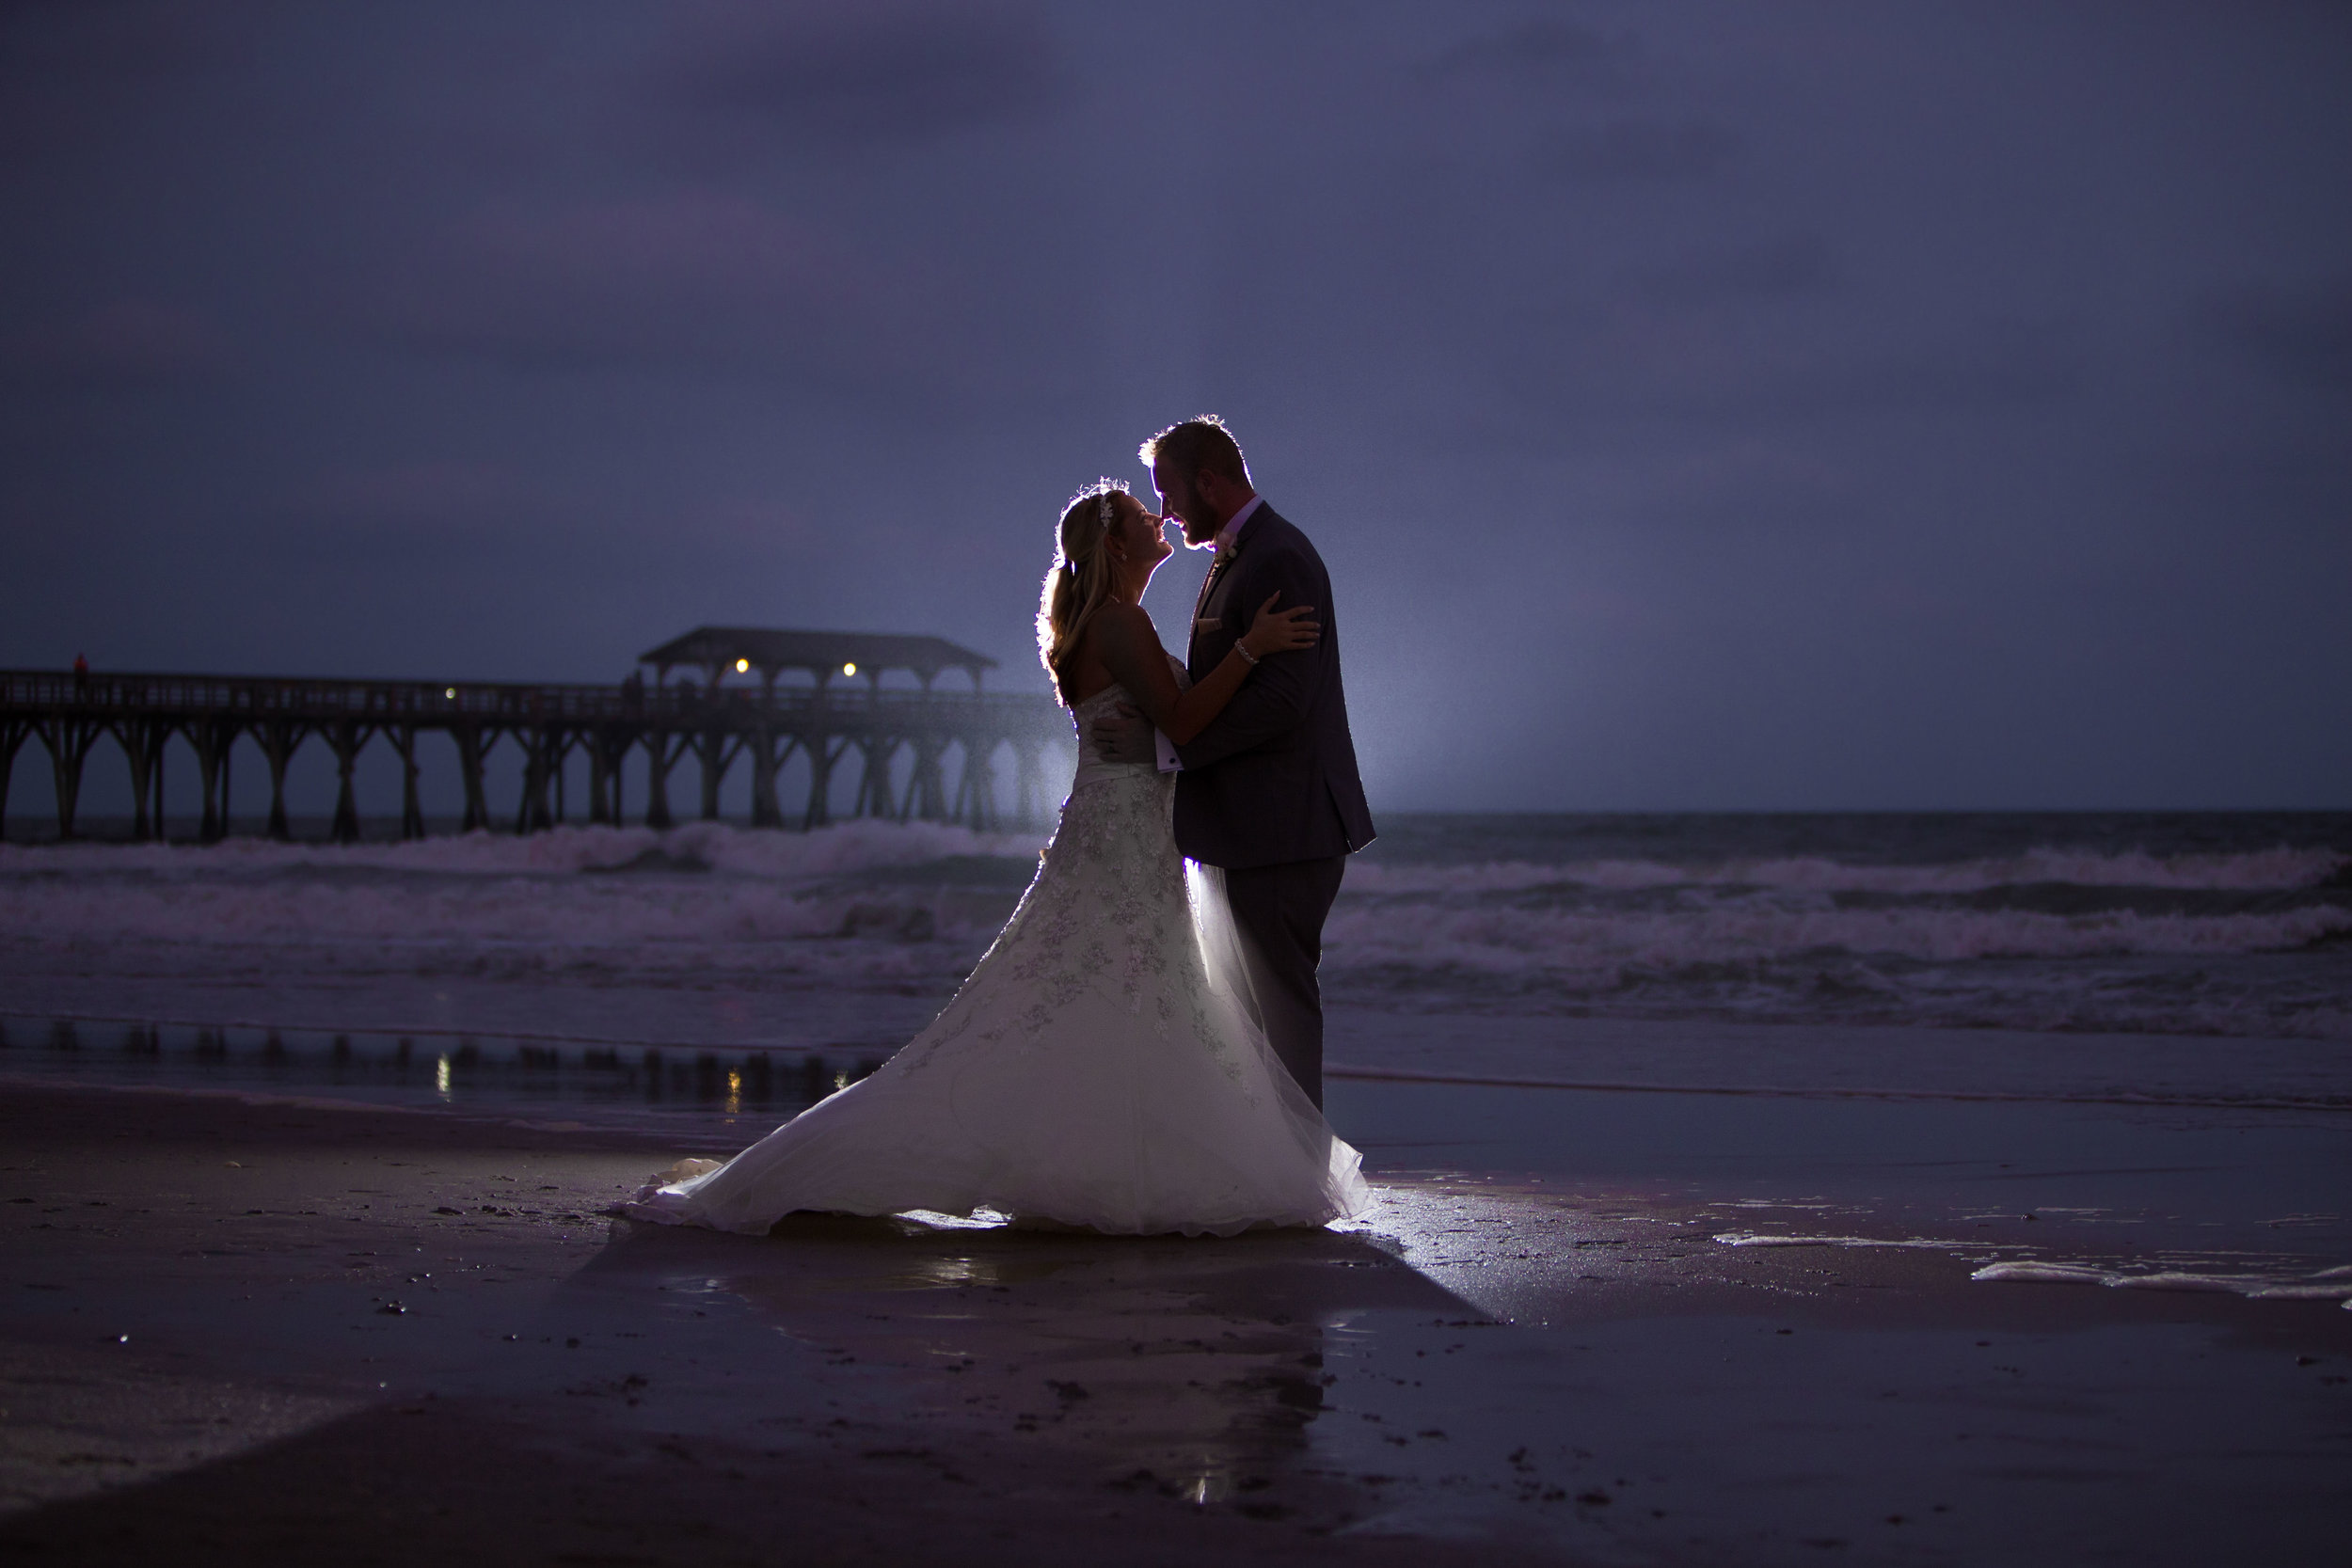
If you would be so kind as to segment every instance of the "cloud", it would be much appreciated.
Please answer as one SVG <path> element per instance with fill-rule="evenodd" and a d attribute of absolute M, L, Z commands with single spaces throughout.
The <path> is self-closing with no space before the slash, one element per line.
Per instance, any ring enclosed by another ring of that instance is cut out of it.
<path fill-rule="evenodd" d="M 1825 336 L 1817 325 L 1759 320 L 1754 314 L 1622 298 L 1603 303 L 1565 300 L 1490 332 L 1492 376 L 1503 396 L 1492 401 L 1475 434 L 1504 445 L 1558 444 L 1564 428 L 1581 428 L 1587 435 L 1633 420 L 1692 435 L 1729 428 L 1767 429 L 1797 424 L 1835 425 L 1897 412 L 1982 413 L 2049 403 L 2081 385 L 2080 338 L 2064 321 L 1986 319 L 1931 330 Z"/>
<path fill-rule="evenodd" d="M 4 40 L 12 79 L 81 89 L 110 83 L 126 82 L 142 85 L 212 71 L 237 58 L 253 30 L 254 18 L 226 7 L 183 0 L 59 0 L 52 5 L 18 2 L 0 7 L 0 40 Z"/>
<path fill-rule="evenodd" d="M 777 553 L 788 550 L 803 567 L 827 559 L 838 544 L 772 496 L 733 494 L 723 484 L 649 496 L 604 486 L 571 467 L 532 467 L 514 462 L 438 457 L 324 469 L 283 489 L 244 521 L 263 531 L 272 555 L 342 569 L 395 567 L 414 574 L 458 570 L 457 564 L 527 568 L 545 578 L 589 570 L 616 552 L 631 561 L 629 571 L 643 580 L 688 571 L 715 552 L 760 573 L 772 570 Z"/>
<path fill-rule="evenodd" d="M 1720 301 L 1775 299 L 1819 294 L 1831 291 L 1840 281 L 1825 246 L 1817 236 L 1802 236 L 1750 245 L 1689 252 L 1671 259 L 1629 267 L 1617 276 L 1621 287 L 1643 297 L 1667 303 L 1701 304 Z"/>
<path fill-rule="evenodd" d="M 285 509 L 297 515 L 363 527 L 428 525 L 469 529 L 542 519 L 561 511 L 561 499 L 511 466 L 469 461 L 436 460 L 328 471 L 289 491 Z"/>
<path fill-rule="evenodd" d="M 1462 41 L 1440 53 L 1426 65 L 1425 73 L 1434 78 L 1497 75 L 1555 75 L 1564 71 L 1598 73 L 1612 70 L 1632 50 L 1629 38 L 1612 39 L 1587 27 L 1556 17 L 1526 21 L 1498 32 Z"/>
<path fill-rule="evenodd" d="M 584 539 L 613 532 L 609 501 L 577 484 L 566 487 L 509 463 L 468 459 L 425 458 L 321 469 L 239 507 L 234 522 L 223 517 L 220 527 L 262 560 L 310 570 L 324 568 L 347 586 L 386 572 L 415 575 L 537 565 L 543 574 Z"/>
<path fill-rule="evenodd" d="M 1814 407 L 1868 412 L 1882 410 L 1987 410 L 2047 403 L 2074 392 L 2083 384 L 2083 346 L 2071 324 L 2056 318 L 1984 320 L 1925 341 L 1873 353 L 1813 381 Z M 1796 402 L 1804 407 L 1805 386 L 1798 386 Z"/>
<path fill-rule="evenodd" d="M 1778 534 L 1851 522 L 1863 489 L 1851 467 L 1787 442 L 1745 434 L 1718 444 L 1679 449 L 1645 476 L 1633 509 L 1655 522 L 1691 521 L 1724 528 L 1767 528 Z"/>
<path fill-rule="evenodd" d="M 819 18 L 749 6 L 689 12 L 682 27 L 689 32 L 654 74 L 658 95 L 713 119 L 726 134 L 780 136 L 788 142 L 878 143 L 927 141 L 1033 118 L 1068 88 L 1057 50 L 1038 19 L 1024 12 L 902 6 L 866 7 L 849 15 Z"/>
<path fill-rule="evenodd" d="M 1534 156 L 1537 166 L 1548 174 L 1581 182 L 1677 182 L 1696 180 L 1715 173 L 1742 150 L 1745 139 L 1723 125 L 1698 119 L 1669 121 L 1626 119 L 1592 126 L 1558 129 L 1539 140 Z"/>
<path fill-rule="evenodd" d="M 166 385 L 212 376 L 229 368 L 233 345 L 228 332 L 204 311 L 130 296 L 115 300 L 70 319 L 31 329 L 9 345 L 8 358 L 24 368 L 73 384 L 115 388 Z"/>
<path fill-rule="evenodd" d="M 443 236 L 369 312 L 388 334 L 426 349 L 540 371 L 689 367 L 736 374 L 866 384 L 914 370 L 924 362 L 928 340 L 943 326 L 947 279 L 912 261 L 861 254 L 828 228 L 751 198 L 722 192 L 689 192 L 565 204 L 486 203 Z"/>
<path fill-rule="evenodd" d="M 2352 277 L 2296 288 L 2255 286 L 2216 293 L 2195 308 L 2195 316 L 2210 331 L 2255 365 L 2291 386 L 2336 393 L 2352 392 Z"/>
<path fill-rule="evenodd" d="M 249 9 L 180 0 L 88 0 L 85 3 L 23 4 L 0 7 L 0 162 L 30 166 L 61 150 L 135 135 L 154 102 L 191 82 L 226 76 L 250 59 L 260 18 Z"/>

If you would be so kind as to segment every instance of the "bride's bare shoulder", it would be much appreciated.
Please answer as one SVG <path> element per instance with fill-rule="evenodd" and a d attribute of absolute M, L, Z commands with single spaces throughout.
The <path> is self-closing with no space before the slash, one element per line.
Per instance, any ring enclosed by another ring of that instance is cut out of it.
<path fill-rule="evenodd" d="M 1159 646 L 1156 630 L 1149 615 L 1137 605 L 1113 601 L 1103 606 L 1096 618 L 1094 630 L 1099 637 L 1098 646 L 1106 654 L 1132 653 L 1139 649 L 1156 650 Z"/>
<path fill-rule="evenodd" d="M 1152 626 L 1149 614 L 1137 604 L 1116 600 L 1111 600 L 1103 604 L 1098 614 L 1102 624 L 1131 628 L 1149 628 Z"/>
<path fill-rule="evenodd" d="M 1072 707 L 1079 706 L 1132 672 L 1139 657 L 1159 648 L 1149 616 L 1136 606 L 1112 601 L 1099 607 L 1059 664 L 1061 692 Z"/>

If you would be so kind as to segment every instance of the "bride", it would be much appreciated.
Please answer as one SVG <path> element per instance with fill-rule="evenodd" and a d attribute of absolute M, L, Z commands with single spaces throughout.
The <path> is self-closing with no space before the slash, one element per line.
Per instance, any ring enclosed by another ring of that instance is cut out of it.
<path fill-rule="evenodd" d="M 1254 1226 L 1313 1226 L 1360 1213 L 1370 1206 L 1356 1150 L 1341 1141 L 1273 1054 L 1259 1021 L 1218 872 L 1195 865 L 1189 883 L 1171 834 L 1172 776 L 1145 764 L 1102 761 L 1082 739 L 1077 775 L 1038 874 L 1009 920 L 946 1009 L 872 1075 L 832 1095 L 723 1164 L 685 1161 L 622 1207 L 635 1217 L 759 1235 L 789 1212 L 994 1213 L 1116 1234 L 1234 1234 Z M 1038 622 L 1041 658 L 1079 727 L 1128 702 L 1180 745 L 1222 710 L 1264 655 L 1313 645 L 1319 631 L 1310 605 L 1276 610 L 1270 595 L 1232 654 L 1188 690 L 1139 603 L 1154 572 L 1173 552 L 1157 515 L 1106 480 L 1074 499 L 1059 523 L 1060 561 L 1048 575 Z"/>

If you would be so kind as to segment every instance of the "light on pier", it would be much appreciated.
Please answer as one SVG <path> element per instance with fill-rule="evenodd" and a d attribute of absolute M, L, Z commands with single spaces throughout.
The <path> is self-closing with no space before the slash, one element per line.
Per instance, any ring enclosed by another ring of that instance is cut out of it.
<path fill-rule="evenodd" d="M 485 753 L 510 739 L 523 753 L 515 832 L 551 829 L 565 820 L 564 774 L 573 752 L 586 752 L 589 822 L 618 825 L 623 765 L 637 751 L 646 757 L 645 825 L 669 828 L 668 776 L 684 758 L 701 761 L 703 818 L 716 821 L 729 763 L 749 753 L 754 828 L 787 826 L 778 789 L 787 760 L 803 761 L 809 793 L 797 825 L 810 830 L 832 822 L 836 768 L 846 762 L 858 768 L 850 816 L 998 826 L 997 776 L 1001 749 L 1011 747 L 1016 821 L 1032 821 L 1045 787 L 1045 754 L 1069 743 L 1068 715 L 1043 694 L 982 692 L 982 674 L 995 660 L 932 636 L 704 626 L 639 657 L 650 669 L 618 684 L 421 683 L 0 670 L 0 786 L 21 740 L 51 746 L 58 838 L 72 839 L 85 763 L 95 743 L 110 733 L 123 750 L 132 776 L 135 840 L 162 836 L 162 752 L 183 738 L 196 750 L 204 800 L 199 838 L 210 844 L 229 832 L 229 752 L 246 739 L 260 746 L 269 768 L 269 836 L 291 837 L 285 797 L 290 767 L 305 739 L 320 736 L 334 754 L 339 783 L 332 837 L 344 844 L 360 839 L 357 780 L 363 749 L 379 735 L 399 756 L 402 838 L 425 837 L 418 736 L 437 730 L 453 740 L 465 801 L 463 832 L 491 827 Z M 892 669 L 914 674 L 926 696 L 877 689 L 865 704 L 826 693 L 833 674 L 872 681 Z M 728 669 L 763 676 L 765 701 L 723 689 Z M 933 678 L 947 669 L 969 673 L 971 693 L 938 694 Z M 667 681 L 676 667 L 704 672 L 707 687 Z M 777 683 L 787 671 L 816 677 L 809 687 Z M 948 757 L 961 753 L 951 790 Z M 913 753 L 903 784 L 894 772 Z"/>

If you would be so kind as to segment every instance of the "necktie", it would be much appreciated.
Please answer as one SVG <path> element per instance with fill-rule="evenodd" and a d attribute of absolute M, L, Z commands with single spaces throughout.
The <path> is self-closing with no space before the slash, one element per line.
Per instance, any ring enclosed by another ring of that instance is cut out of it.
<path fill-rule="evenodd" d="M 1210 572 L 1205 578 L 1196 603 L 1195 619 L 1196 624 L 1202 618 L 1206 606 L 1217 581 L 1234 553 L 1229 546 L 1216 551 Z"/>

